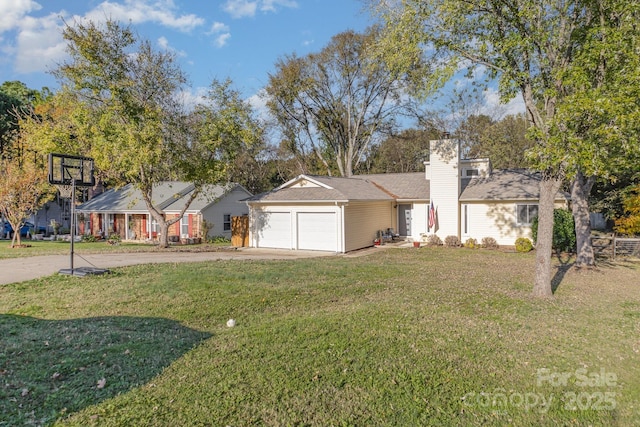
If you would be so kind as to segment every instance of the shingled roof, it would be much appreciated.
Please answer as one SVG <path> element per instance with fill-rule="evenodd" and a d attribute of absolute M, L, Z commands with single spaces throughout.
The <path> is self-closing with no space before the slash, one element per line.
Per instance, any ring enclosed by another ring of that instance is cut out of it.
<path fill-rule="evenodd" d="M 382 188 L 397 200 L 428 200 L 430 197 L 430 185 L 429 181 L 425 179 L 425 174 L 422 172 L 415 172 L 411 173 L 396 173 L 380 174 L 358 175 L 352 177 L 354 178 L 369 181 Z"/>
<path fill-rule="evenodd" d="M 506 169 L 502 170 L 493 170 L 491 174 L 486 177 L 478 177 L 462 180 L 462 193 L 460 197 L 460 201 L 501 200 L 538 200 L 540 196 L 539 186 L 541 179 L 541 173 L 525 169 Z M 560 192 L 556 195 L 556 199 L 569 199 L 567 194 Z"/>
<path fill-rule="evenodd" d="M 134 188 L 130 183 L 117 189 L 111 189 L 97 196 L 77 207 L 78 212 L 112 212 L 147 213 L 148 209 L 140 191 Z M 177 181 L 165 181 L 154 186 L 153 193 L 153 204 L 168 212 L 181 210 L 188 195 L 195 189 L 192 183 Z M 190 204 L 189 211 L 200 211 L 237 185 L 233 184 L 229 187 L 217 185 L 207 186 L 205 191 Z"/>
<path fill-rule="evenodd" d="M 386 201 L 393 200 L 392 196 L 371 182 L 352 178 L 305 175 L 301 175 L 296 178 L 269 192 L 260 194 L 245 200 L 249 202 L 287 202 L 291 201 L 312 202 L 339 201 L 343 202 L 352 201 Z M 298 187 L 293 185 L 302 181 L 310 181 L 313 185 Z"/>

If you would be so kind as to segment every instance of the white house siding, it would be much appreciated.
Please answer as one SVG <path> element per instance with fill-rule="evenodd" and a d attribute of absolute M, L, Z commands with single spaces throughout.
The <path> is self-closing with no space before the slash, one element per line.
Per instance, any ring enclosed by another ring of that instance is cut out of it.
<path fill-rule="evenodd" d="M 428 217 L 428 208 L 429 204 L 422 202 L 414 202 L 413 205 L 412 210 L 411 233 L 410 237 L 416 241 L 421 239 L 421 234 L 427 233 Z"/>
<path fill-rule="evenodd" d="M 459 147 L 457 142 L 453 140 L 439 140 L 430 142 L 430 195 L 436 210 L 436 221 L 435 230 L 430 230 L 430 234 L 434 232 L 443 239 L 447 236 L 451 235 L 458 236 L 459 232 L 459 207 L 458 198 L 460 194 L 459 160 Z"/>
<path fill-rule="evenodd" d="M 231 237 L 231 230 L 224 230 L 224 215 L 229 214 L 232 216 L 239 216 L 248 215 L 249 211 L 248 206 L 242 201 L 251 195 L 240 188 L 236 188 L 228 193 L 221 199 L 215 203 L 209 206 L 202 211 L 202 217 L 210 224 L 214 224 L 208 235 L 211 237 L 216 236 L 220 236 Z"/>
<path fill-rule="evenodd" d="M 392 202 L 386 202 L 350 202 L 345 208 L 345 215 L 344 220 L 345 228 L 345 246 L 346 252 L 371 246 L 379 231 L 395 227 L 392 221 L 392 213 L 393 207 Z"/>
<path fill-rule="evenodd" d="M 309 250 L 318 250 L 336 252 L 343 252 L 342 215 L 342 207 L 334 204 L 326 205 L 307 204 L 309 205 L 277 205 L 253 206 L 251 210 L 250 225 L 250 243 L 251 247 Z"/>
<path fill-rule="evenodd" d="M 479 244 L 484 237 L 493 237 L 499 245 L 513 246 L 517 238 L 523 237 L 531 239 L 532 235 L 531 226 L 519 225 L 516 224 L 516 204 L 537 204 L 537 201 L 505 201 L 503 202 L 481 202 L 461 203 L 460 207 L 461 213 L 461 226 L 460 238 L 463 243 L 469 238 L 475 238 Z M 559 208 L 566 207 L 566 203 L 562 202 L 557 202 L 555 206 Z M 467 228 L 465 231 L 465 208 L 467 213 Z"/>

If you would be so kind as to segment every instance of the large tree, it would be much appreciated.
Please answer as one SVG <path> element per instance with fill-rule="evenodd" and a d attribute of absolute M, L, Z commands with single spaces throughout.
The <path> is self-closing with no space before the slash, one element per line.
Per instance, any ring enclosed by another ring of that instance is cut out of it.
<path fill-rule="evenodd" d="M 330 175 L 335 164 L 341 176 L 351 176 L 358 167 L 380 130 L 390 125 L 402 102 L 401 74 L 393 72 L 372 53 L 379 32 L 373 27 L 361 34 L 349 31 L 334 36 L 326 47 L 319 52 L 302 57 L 291 55 L 277 61 L 275 72 L 269 76 L 269 82 L 266 88 L 267 105 L 278 125 L 286 145 L 290 146 L 292 152 L 304 155 L 311 152 L 319 158 Z"/>
<path fill-rule="evenodd" d="M 454 136 L 462 140 L 468 149 L 468 157 L 473 158 L 489 158 L 493 167 L 497 169 L 516 168 L 524 168 L 530 166 L 526 153 L 532 147 L 533 141 L 526 136 L 529 128 L 529 122 L 523 114 L 521 115 L 509 115 L 499 120 L 493 120 L 489 117 L 484 115 L 472 116 L 465 120 Z"/>
<path fill-rule="evenodd" d="M 579 36 L 581 49 L 577 51 L 571 64 L 560 77 L 564 82 L 567 95 L 557 109 L 556 131 L 561 137 L 553 139 L 543 152 L 545 162 L 561 162 L 565 164 L 571 182 L 570 186 L 578 249 L 576 267 L 586 267 L 595 265 L 595 258 L 591 241 L 591 233 L 589 196 L 596 179 L 614 181 L 629 173 L 637 171 L 640 160 L 640 54 L 640 26 L 640 3 L 609 0 L 591 0 L 586 2 L 588 6 L 588 21 Z"/>
<path fill-rule="evenodd" d="M 539 223 L 533 293 L 540 296 L 551 296 L 551 255 L 554 199 L 566 176 L 566 162 L 550 159 L 543 150 L 563 137 L 557 126 L 558 107 L 564 104 L 570 91 L 564 76 L 574 63 L 577 52 L 585 48 L 584 33 L 592 24 L 594 3 L 576 0 L 513 0 L 509 1 L 451 0 L 406 0 L 398 1 L 374 0 L 376 9 L 386 21 L 387 36 L 383 47 L 391 60 L 396 60 L 394 66 L 410 69 L 417 48 L 423 48 L 432 55 L 441 59 L 442 67 L 433 79 L 439 82 L 446 81 L 462 68 L 483 67 L 490 77 L 497 78 L 502 99 L 506 101 L 519 93 L 523 98 L 535 145 L 539 149 L 537 158 L 542 174 L 540 186 Z"/>
<path fill-rule="evenodd" d="M 10 156 L 9 150 L 12 146 L 12 139 L 16 137 L 20 129 L 19 122 L 22 117 L 31 115 L 33 107 L 47 99 L 50 95 L 49 91 L 46 87 L 40 91 L 28 88 L 25 84 L 19 81 L 7 81 L 0 85 L 0 156 L 5 157 Z"/>
<path fill-rule="evenodd" d="M 176 95 L 186 82 L 186 77 L 177 64 L 175 55 L 168 51 L 156 51 L 148 40 L 139 39 L 130 28 L 108 19 L 102 26 L 93 22 L 68 24 L 63 33 L 70 59 L 53 73 L 61 80 L 64 89 L 77 98 L 83 120 L 75 121 L 74 126 L 80 127 L 76 134 L 85 138 L 81 143 L 95 159 L 97 168 L 108 178 L 120 184 L 130 183 L 140 191 L 151 215 L 159 223 L 159 246 L 168 247 L 168 227 L 180 219 L 193 200 L 200 195 L 207 184 L 226 182 L 225 165 L 229 154 L 237 145 L 236 139 L 244 140 L 247 135 L 234 129 L 244 118 L 233 114 L 248 107 L 227 90 L 229 86 L 213 82 L 212 89 L 213 114 L 208 117 L 199 116 L 209 127 L 207 137 L 217 137 L 221 139 L 204 141 L 198 137 L 202 134 L 202 126 L 193 126 Z M 185 202 L 177 218 L 167 219 L 161 208 L 153 203 L 153 191 L 157 184 L 166 179 L 185 179 L 191 181 L 195 188 Z M 226 114 L 217 114 L 228 109 Z"/>
<path fill-rule="evenodd" d="M 369 168 L 364 172 L 371 173 L 391 173 L 424 172 L 424 162 L 429 160 L 429 148 L 430 140 L 438 138 L 442 133 L 434 129 L 430 130 L 414 129 L 406 129 L 395 135 L 392 135 L 385 139 L 375 146 L 367 161 Z"/>

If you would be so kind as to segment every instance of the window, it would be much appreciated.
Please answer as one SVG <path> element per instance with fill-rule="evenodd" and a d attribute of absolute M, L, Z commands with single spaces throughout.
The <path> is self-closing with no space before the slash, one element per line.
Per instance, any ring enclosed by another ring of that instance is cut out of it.
<path fill-rule="evenodd" d="M 189 216 L 185 214 L 181 219 L 180 224 L 181 222 L 181 237 L 188 237 L 189 235 Z"/>
<path fill-rule="evenodd" d="M 464 204 L 466 205 L 463 205 L 463 222 L 464 220 L 463 227 L 463 234 L 468 235 L 469 231 L 469 224 L 468 213 L 469 215 L 468 209 L 468 205 Z"/>
<path fill-rule="evenodd" d="M 223 230 L 226 231 L 231 231 L 231 214 L 224 214 L 223 219 Z"/>
<path fill-rule="evenodd" d="M 465 169 L 465 176 L 468 177 L 475 177 L 479 176 L 479 170 L 477 169 Z"/>
<path fill-rule="evenodd" d="M 534 218 L 538 216 L 538 204 L 517 204 L 516 207 L 517 225 L 530 225 Z"/>

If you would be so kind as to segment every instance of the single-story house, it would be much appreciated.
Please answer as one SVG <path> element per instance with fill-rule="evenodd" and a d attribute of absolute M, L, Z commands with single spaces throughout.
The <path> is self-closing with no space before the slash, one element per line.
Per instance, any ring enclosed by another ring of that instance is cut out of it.
<path fill-rule="evenodd" d="M 92 234 L 98 236 L 105 236 L 115 233 L 125 240 L 156 240 L 159 228 L 146 206 L 140 191 L 129 184 L 123 187 L 106 191 L 86 202 L 76 208 L 80 234 Z M 248 206 L 241 202 L 252 194 L 239 184 L 230 184 L 225 186 L 209 185 L 197 198 L 193 200 L 180 221 L 170 226 L 168 235 L 183 238 L 203 238 L 217 236 L 231 237 L 233 217 L 248 215 Z M 178 216 L 184 206 L 186 200 L 195 189 L 192 183 L 176 181 L 166 181 L 155 186 L 153 190 L 153 203 L 163 210 L 167 219 Z M 203 235 L 203 221 L 206 221 L 210 227 L 207 237 Z"/>
<path fill-rule="evenodd" d="M 373 245 L 381 230 L 391 229 L 404 238 L 419 240 L 433 233 L 443 239 L 450 235 L 457 236 L 462 242 L 473 237 L 480 242 L 483 237 L 493 237 L 500 245 L 513 245 L 518 237 L 531 237 L 531 221 L 537 215 L 540 175 L 529 170 L 492 170 L 489 159 L 462 159 L 458 141 L 448 140 L 430 141 L 430 161 L 424 163 L 426 173 L 414 173 L 359 175 L 347 178 L 301 175 L 271 191 L 246 199 L 249 209 L 250 247 L 321 250 L 342 253 Z M 559 207 L 567 207 L 568 197 L 565 193 L 558 193 L 555 204 Z"/>

